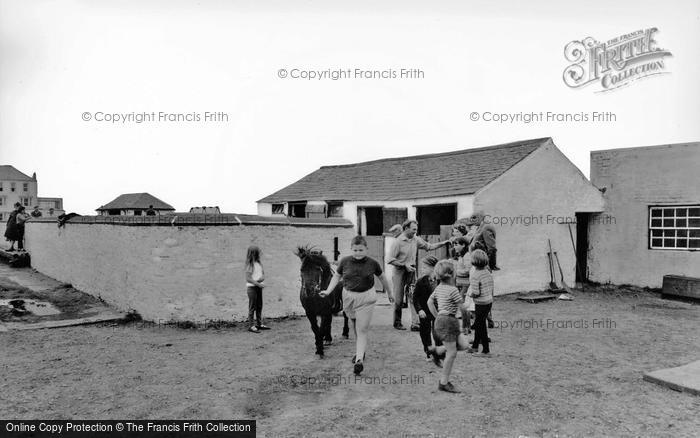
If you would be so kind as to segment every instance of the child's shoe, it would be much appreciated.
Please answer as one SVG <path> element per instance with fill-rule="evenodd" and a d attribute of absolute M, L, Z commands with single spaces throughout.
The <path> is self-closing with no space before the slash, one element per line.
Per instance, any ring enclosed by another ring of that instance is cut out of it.
<path fill-rule="evenodd" d="M 439 383 L 438 388 L 441 391 L 452 393 L 460 393 L 461 391 L 455 388 L 453 384 L 451 382 L 447 382 L 446 384 Z"/>
<path fill-rule="evenodd" d="M 363 370 L 364 369 L 362 360 L 356 360 L 354 364 L 353 371 L 355 375 L 360 375 L 360 374 Z"/>

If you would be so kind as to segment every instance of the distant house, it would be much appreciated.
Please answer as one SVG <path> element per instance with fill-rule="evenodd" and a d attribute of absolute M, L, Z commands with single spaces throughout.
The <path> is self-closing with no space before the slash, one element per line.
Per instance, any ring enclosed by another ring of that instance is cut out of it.
<path fill-rule="evenodd" d="M 6 221 L 9 213 L 13 211 L 15 202 L 18 202 L 30 211 L 37 201 L 37 193 L 38 189 L 36 175 L 30 177 L 17 169 L 10 165 L 0 165 L 0 221 Z"/>
<path fill-rule="evenodd" d="M 591 223 L 591 249 L 588 260 L 592 281 L 652 287 L 662 287 L 663 275 L 677 275 L 700 278 L 700 142 L 689 143 L 605 150 L 591 152 L 591 182 L 604 192 L 605 212 L 602 218 L 594 217 Z"/>
<path fill-rule="evenodd" d="M 99 215 L 133 215 L 135 216 L 146 215 L 147 209 L 152 208 L 158 214 L 162 214 L 172 212 L 175 210 L 172 206 L 164 202 L 148 193 L 133 193 L 131 194 L 122 194 L 112 201 L 96 209 Z"/>
<path fill-rule="evenodd" d="M 575 278 L 576 259 L 569 231 L 573 236 L 579 226 L 585 231 L 590 214 L 603 211 L 603 196 L 555 145 L 551 138 L 540 138 L 487 147 L 435 154 L 386 159 L 347 165 L 325 166 L 294 183 L 258 201 L 258 215 L 286 215 L 294 217 L 341 217 L 351 221 L 360 235 L 380 236 L 393 225 L 409 218 L 419 221 L 419 234 L 434 240 L 441 232 L 441 228 L 482 209 L 488 221 L 497 228 L 498 250 L 498 263 L 503 269 L 496 274 L 498 293 L 544 289 L 551 278 L 547 254 L 549 239 L 560 260 L 566 281 L 572 284 Z M 383 259 L 384 247 L 370 241 L 371 255 Z M 585 245 L 577 248 L 580 257 L 588 250 Z"/>
<path fill-rule="evenodd" d="M 43 216 L 50 216 L 49 211 L 50 207 L 54 209 L 54 217 L 63 213 L 63 202 L 62 198 L 46 198 L 38 197 L 38 184 L 35 172 L 31 177 L 18 170 L 14 167 L 10 165 L 0 165 L 0 222 L 4 223 L 7 220 L 9 213 L 13 211 L 15 202 L 18 202 L 26 208 L 28 212 L 31 212 L 35 206 L 39 206 Z"/>

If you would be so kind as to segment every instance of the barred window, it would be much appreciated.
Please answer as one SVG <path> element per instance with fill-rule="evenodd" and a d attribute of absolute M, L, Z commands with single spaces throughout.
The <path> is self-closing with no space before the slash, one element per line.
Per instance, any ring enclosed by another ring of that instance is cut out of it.
<path fill-rule="evenodd" d="M 284 213 L 284 204 L 282 203 L 273 203 L 272 206 L 272 214 L 275 215 L 283 215 Z"/>
<path fill-rule="evenodd" d="M 649 249 L 684 250 L 700 250 L 700 205 L 692 205 L 688 206 L 649 206 Z"/>

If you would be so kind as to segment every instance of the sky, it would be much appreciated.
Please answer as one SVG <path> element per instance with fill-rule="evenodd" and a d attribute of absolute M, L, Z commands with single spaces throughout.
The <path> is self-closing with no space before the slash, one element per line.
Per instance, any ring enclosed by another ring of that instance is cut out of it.
<path fill-rule="evenodd" d="M 349 2 L 308 0 L 260 1 L 42 1 L 0 0 L 0 164 L 11 164 L 28 175 L 37 172 L 39 196 L 64 198 L 64 210 L 87 214 L 123 193 L 149 192 L 183 212 L 194 206 L 219 206 L 223 212 L 256 213 L 255 202 L 325 165 L 345 164 L 392 157 L 444 152 L 548 136 L 588 176 L 590 151 L 595 150 L 700 141 L 700 1 L 663 2 L 640 0 L 573 2 L 543 0 L 537 1 Z M 573 89 L 564 84 L 563 72 L 571 63 L 563 53 L 568 43 L 590 37 L 600 42 L 654 27 L 656 46 L 672 53 L 663 59 L 662 73 L 631 82 L 626 86 L 603 92 L 599 82 Z M 493 122 L 491 114 L 541 113 L 566 114 L 570 121 Z M 421 70 L 414 78 L 356 77 L 355 71 L 401 72 L 401 68 Z M 353 75 L 337 80 L 299 77 L 308 72 L 349 70 Z M 593 112 L 615 115 L 594 122 Z M 137 124 L 137 115 L 156 116 Z M 213 120 L 204 120 L 207 112 L 215 114 Z M 589 121 L 571 121 L 586 115 Z"/>

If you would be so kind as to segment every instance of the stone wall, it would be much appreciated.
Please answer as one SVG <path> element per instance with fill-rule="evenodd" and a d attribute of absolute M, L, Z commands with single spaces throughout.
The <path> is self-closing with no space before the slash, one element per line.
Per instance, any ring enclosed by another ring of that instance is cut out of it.
<path fill-rule="evenodd" d="M 90 223 L 90 218 L 75 218 L 81 222 L 69 222 L 61 229 L 52 221 L 32 221 L 27 224 L 26 245 L 32 257 L 32 266 L 39 271 L 102 299 L 123 311 L 135 310 L 145 319 L 155 321 L 175 321 L 240 320 L 247 317 L 247 300 L 244 271 L 244 261 L 248 245 L 258 245 L 262 251 L 267 285 L 263 294 L 263 316 L 274 317 L 303 313 L 298 297 L 300 284 L 299 276 L 300 260 L 292 253 L 298 245 L 311 244 L 322 250 L 329 260 L 333 260 L 334 238 L 338 238 L 339 250 L 343 255 L 349 254 L 349 243 L 354 234 L 351 224 L 341 221 L 325 224 L 256 223 L 237 220 L 235 224 L 197 224 L 190 220 L 187 226 Z"/>

